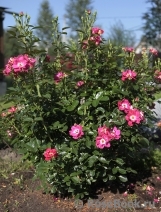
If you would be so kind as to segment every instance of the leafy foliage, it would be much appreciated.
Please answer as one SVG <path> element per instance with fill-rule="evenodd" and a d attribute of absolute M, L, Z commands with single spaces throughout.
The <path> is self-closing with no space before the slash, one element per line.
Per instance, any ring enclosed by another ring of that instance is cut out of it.
<path fill-rule="evenodd" d="M 58 22 L 57 18 L 53 20 L 53 27 L 55 31 L 53 38 L 53 46 L 56 56 L 53 62 L 46 60 L 46 53 L 38 50 L 34 44 L 40 40 L 34 36 L 33 30 L 35 28 L 29 24 L 29 18 L 27 15 L 16 18 L 16 22 L 20 24 L 15 28 L 19 34 L 17 38 L 29 56 L 24 55 L 9 62 L 12 68 L 9 73 L 14 79 L 14 84 L 9 94 L 4 97 L 9 101 L 14 100 L 16 106 L 4 111 L 1 120 L 1 125 L 4 133 L 7 133 L 15 147 L 21 151 L 26 159 L 30 159 L 35 166 L 36 170 L 36 176 L 40 178 L 44 184 L 44 188 L 49 189 L 53 193 L 57 193 L 61 195 L 67 194 L 71 194 L 78 198 L 83 198 L 90 195 L 92 187 L 101 182 L 107 182 L 111 181 L 126 182 L 128 179 L 128 173 L 137 173 L 137 169 L 132 162 L 136 160 L 136 156 L 142 147 L 147 147 L 149 142 L 142 129 L 149 124 L 149 117 L 152 112 L 148 109 L 148 105 L 153 102 L 155 93 L 154 74 L 154 69 L 160 69 L 161 63 L 159 60 L 153 68 L 149 62 L 147 52 L 144 52 L 141 59 L 136 61 L 134 51 L 127 52 L 110 43 L 104 44 L 100 36 L 104 32 L 98 28 L 91 30 L 95 20 L 95 14 L 90 14 L 86 12 L 82 24 L 82 29 L 79 30 L 79 42 L 74 42 L 70 45 L 62 44 L 61 37 L 65 29 L 60 32 L 57 30 Z M 131 127 L 125 118 L 126 112 L 118 108 L 118 101 L 127 98 L 131 105 L 129 109 L 133 111 L 132 106 L 139 115 L 139 121 L 136 119 Z M 96 145 L 96 140 L 103 144 L 104 141 L 101 133 L 104 133 L 106 140 L 109 134 L 111 140 L 108 146 L 103 148 Z M 136 71 L 135 77 L 131 79 L 130 75 L 126 75 L 126 80 L 121 79 L 122 71 L 131 69 Z M 14 62 L 23 58 L 25 58 L 25 62 L 19 66 L 19 64 Z M 32 57 L 37 58 L 37 62 L 31 66 Z M 70 68 L 65 66 L 71 62 Z M 99 36 L 99 44 L 96 42 Z M 76 83 L 84 81 L 79 85 Z M 111 129 L 116 129 L 116 131 L 111 131 Z M 8 69 L 4 71 L 7 73 Z"/>
<path fill-rule="evenodd" d="M 134 32 L 127 31 L 124 27 L 124 26 L 120 21 L 118 22 L 112 26 L 111 27 L 109 31 L 108 40 L 110 40 L 110 42 L 117 46 L 127 46 L 131 47 L 135 46 L 136 38 Z"/>
<path fill-rule="evenodd" d="M 51 29 L 53 28 L 52 20 L 54 19 L 54 14 L 48 0 L 43 0 L 40 6 L 38 19 L 37 20 L 37 25 L 40 26 L 36 28 L 36 33 L 39 38 L 42 41 L 37 44 L 41 45 L 39 46 L 44 48 L 51 53 L 53 53 L 51 48 L 52 44 L 52 39 L 53 33 Z"/>
<path fill-rule="evenodd" d="M 144 23 L 144 28 L 143 26 L 144 33 L 143 40 L 147 42 L 147 43 L 152 45 L 160 49 L 161 47 L 161 38 L 160 34 L 161 16 L 160 14 L 161 10 L 161 1 L 159 0 L 149 0 L 146 2 L 150 4 L 150 6 L 147 12 L 142 17 L 145 22 Z"/>
<path fill-rule="evenodd" d="M 82 24 L 82 20 L 81 20 L 84 15 L 85 11 L 85 10 L 89 10 L 89 11 L 93 9 L 91 5 L 92 3 L 92 1 L 90 0 L 69 0 L 68 4 L 66 6 L 66 12 L 65 17 L 67 20 L 67 26 L 70 26 L 71 30 L 71 37 L 74 38 L 78 38 L 78 36 L 79 35 L 75 34 L 76 30 L 80 29 Z"/>
<path fill-rule="evenodd" d="M 5 30 L 4 33 L 4 49 L 5 53 L 4 51 L 5 58 L 9 59 L 11 57 L 17 56 L 22 53 L 23 53 L 21 49 L 19 48 L 19 44 L 16 38 L 13 39 L 12 37 L 12 39 L 10 38 L 11 34 L 10 32 L 12 31 L 10 28 L 9 30 Z"/>

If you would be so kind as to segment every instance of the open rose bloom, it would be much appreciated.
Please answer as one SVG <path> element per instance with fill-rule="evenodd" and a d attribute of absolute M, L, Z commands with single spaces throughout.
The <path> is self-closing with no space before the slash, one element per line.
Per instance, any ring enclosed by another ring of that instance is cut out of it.
<path fill-rule="evenodd" d="M 43 154 L 45 158 L 46 161 L 50 161 L 52 158 L 56 158 L 58 155 L 57 150 L 56 149 L 48 148 L 48 150 L 47 148 Z"/>
<path fill-rule="evenodd" d="M 6 66 L 5 67 L 4 71 L 3 69 L 3 74 L 6 76 L 8 76 L 12 74 L 17 75 L 18 75 L 22 73 L 28 72 L 29 70 L 33 68 L 36 62 L 36 59 L 34 58 L 29 57 L 26 53 L 25 55 L 20 55 L 16 57 L 10 58 Z"/>
<path fill-rule="evenodd" d="M 76 125 L 72 126 L 70 131 L 69 132 L 70 136 L 74 137 L 72 138 L 76 140 L 82 137 L 84 134 L 82 126 L 80 125 L 74 124 Z"/>
<path fill-rule="evenodd" d="M 121 77 L 122 81 L 129 80 L 135 80 L 135 79 L 137 75 L 137 73 L 135 71 L 131 70 L 125 70 L 127 71 L 123 71 L 122 74 L 122 79 Z"/>
<path fill-rule="evenodd" d="M 140 124 L 142 120 L 143 122 L 144 118 L 144 113 L 138 109 L 137 108 L 133 108 L 133 107 L 130 102 L 126 99 L 125 99 L 118 101 L 118 108 L 120 111 L 124 111 L 125 115 L 126 113 L 125 117 L 126 121 L 127 121 L 129 126 L 133 126 L 135 124 Z"/>
<path fill-rule="evenodd" d="M 111 143 L 109 143 L 113 140 L 117 140 L 120 139 L 121 135 L 121 131 L 116 127 L 111 128 L 111 129 L 105 126 L 101 127 L 99 127 L 98 130 L 98 136 L 96 138 L 96 147 L 101 148 L 99 149 L 108 148 L 111 146 Z"/>

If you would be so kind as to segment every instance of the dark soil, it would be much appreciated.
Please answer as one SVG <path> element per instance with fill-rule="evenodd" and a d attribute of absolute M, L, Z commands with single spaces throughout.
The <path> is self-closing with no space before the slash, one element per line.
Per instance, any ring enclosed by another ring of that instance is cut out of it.
<path fill-rule="evenodd" d="M 96 194 L 96 198 L 92 200 L 95 205 L 89 205 L 89 202 L 84 202 L 82 207 L 82 202 L 73 200 L 75 199 L 61 198 L 57 198 L 53 195 L 43 193 L 43 190 L 39 188 L 41 184 L 38 180 L 33 180 L 34 170 L 32 167 L 27 170 L 22 172 L 22 171 L 10 174 L 7 180 L 2 176 L 0 176 L 0 212 L 79 212 L 113 212 L 134 211 L 141 212 L 146 211 L 157 212 L 161 211 L 161 172 L 153 167 L 152 174 L 148 173 L 144 173 L 140 174 L 140 179 L 131 178 L 132 180 L 128 187 L 124 184 L 118 189 L 118 185 L 114 184 L 109 185 L 105 184 L 102 188 L 98 188 Z M 110 208 L 107 204 L 109 202 L 114 202 L 114 200 L 120 201 L 120 203 L 124 202 L 135 201 L 140 201 L 141 208 L 136 208 L 134 204 L 134 208 L 128 207 L 124 208 L 124 205 L 118 208 L 114 207 Z M 153 203 L 154 199 L 158 199 L 159 203 L 155 203 L 155 207 L 149 204 L 149 202 Z M 148 185 L 151 186 L 152 191 L 147 191 L 146 189 Z M 2 150 L 0 150 L 1 157 L 6 157 Z M 149 201 L 145 208 L 145 201 Z M 13 153 L 9 152 L 13 157 Z M 104 205 L 104 209 L 100 207 Z M 17 157 L 15 153 L 15 160 Z M 128 193 L 126 196 L 126 190 Z"/>

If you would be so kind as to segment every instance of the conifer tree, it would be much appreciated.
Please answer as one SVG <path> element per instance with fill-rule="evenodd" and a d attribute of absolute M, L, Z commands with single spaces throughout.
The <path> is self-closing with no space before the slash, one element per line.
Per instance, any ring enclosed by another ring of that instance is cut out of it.
<path fill-rule="evenodd" d="M 152 45 L 157 48 L 160 49 L 161 49 L 161 0 L 147 0 L 147 3 L 150 3 L 150 6 L 147 12 L 145 13 L 144 13 L 143 17 L 142 17 L 145 22 L 144 23 L 143 29 L 144 33 L 143 38 L 142 40 L 146 42 L 148 44 Z"/>

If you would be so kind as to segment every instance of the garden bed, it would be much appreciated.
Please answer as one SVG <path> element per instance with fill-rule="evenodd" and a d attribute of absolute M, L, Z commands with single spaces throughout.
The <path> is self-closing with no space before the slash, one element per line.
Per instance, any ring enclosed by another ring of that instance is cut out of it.
<path fill-rule="evenodd" d="M 50 212 L 61 212 L 65 211 L 69 212 L 80 211 L 84 212 L 97 211 L 104 212 L 129 211 L 160 211 L 161 203 L 155 203 L 155 208 L 149 207 L 136 208 L 107 208 L 101 209 L 99 205 L 95 206 L 89 206 L 89 202 L 84 202 L 83 208 L 80 203 L 77 207 L 77 202 L 72 198 L 57 198 L 53 195 L 49 194 L 45 194 L 40 188 L 41 184 L 39 180 L 33 180 L 34 171 L 33 167 L 28 164 L 23 167 L 16 168 L 16 167 L 12 170 L 14 164 L 19 163 L 18 157 L 15 153 L 11 153 L 9 149 L 5 150 L 0 150 L 0 153 L 3 158 L 0 163 L 1 168 L 0 179 L 0 212 L 43 212 L 41 211 Z M 140 174 L 136 183 L 134 179 L 130 182 L 134 182 L 135 188 L 131 187 L 129 194 L 126 197 L 127 188 L 123 186 L 118 190 L 118 185 L 101 185 L 97 189 L 96 194 L 92 198 L 95 204 L 102 204 L 106 202 L 114 202 L 114 200 L 118 200 L 121 202 L 136 201 L 134 200 L 140 201 L 140 205 L 146 201 L 153 202 L 157 198 L 161 198 L 161 171 L 157 169 L 153 168 L 152 173 L 140 173 Z M 152 194 L 148 194 L 148 193 L 145 189 L 146 185 L 150 185 L 153 189 Z M 8 163 L 8 170 L 2 172 Z M 11 158 L 12 162 L 8 160 Z"/>

